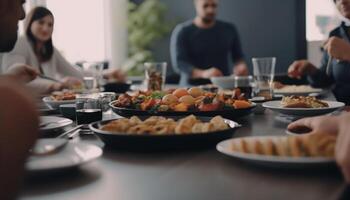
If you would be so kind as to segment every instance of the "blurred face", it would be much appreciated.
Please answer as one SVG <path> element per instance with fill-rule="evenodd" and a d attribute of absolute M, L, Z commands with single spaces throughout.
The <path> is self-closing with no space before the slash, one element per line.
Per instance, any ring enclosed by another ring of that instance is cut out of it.
<path fill-rule="evenodd" d="M 349 19 L 350 19 L 350 0 L 335 0 L 336 6 L 339 11 L 340 11 L 341 15 Z"/>
<path fill-rule="evenodd" d="M 201 18 L 203 22 L 208 24 L 213 22 L 215 19 L 217 14 L 218 0 L 195 0 L 195 6 L 197 14 L 197 16 Z"/>
<path fill-rule="evenodd" d="M 52 16 L 51 15 L 47 15 L 49 16 L 46 16 L 33 22 L 31 26 L 31 31 L 33 35 L 37 40 L 41 42 L 45 42 L 49 40 L 52 36 L 53 30 L 54 20 Z"/>
<path fill-rule="evenodd" d="M 24 19 L 25 15 L 23 5 L 25 2 L 25 0 L 0 0 L 0 52 L 4 52 L 11 51 L 13 48 L 17 40 L 18 22 L 20 20 Z"/>

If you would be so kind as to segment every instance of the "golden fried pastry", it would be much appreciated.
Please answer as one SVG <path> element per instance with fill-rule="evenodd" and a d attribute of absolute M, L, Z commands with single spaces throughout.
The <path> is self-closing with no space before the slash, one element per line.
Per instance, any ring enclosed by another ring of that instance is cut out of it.
<path fill-rule="evenodd" d="M 329 105 L 325 102 L 319 100 L 315 97 L 306 96 L 291 96 L 289 97 L 283 97 L 283 98 L 281 102 L 282 106 L 286 108 L 322 108 L 329 107 Z"/>
<path fill-rule="evenodd" d="M 275 151 L 276 153 L 275 147 L 271 139 L 267 138 L 266 139 L 263 143 L 262 141 L 262 147 L 263 153 L 264 155 L 268 155 L 271 156 L 276 154 Z"/>
<path fill-rule="evenodd" d="M 288 144 L 286 138 L 278 138 L 273 141 L 273 142 L 276 148 L 276 154 L 280 156 L 287 156 L 289 155 L 289 151 Z"/>
<path fill-rule="evenodd" d="M 140 124 L 142 122 L 137 116 L 133 116 L 129 119 L 129 123 L 131 126 L 134 125 Z"/>
<path fill-rule="evenodd" d="M 205 123 L 196 123 L 192 128 L 192 132 L 195 133 L 202 133 L 202 128 L 204 124 Z"/>
<path fill-rule="evenodd" d="M 150 125 L 155 125 L 160 121 L 165 120 L 165 118 L 163 117 L 153 116 L 149 118 L 144 121 L 145 124 Z"/>
<path fill-rule="evenodd" d="M 296 136 L 284 137 L 279 137 L 271 139 L 267 137 L 265 138 L 244 138 L 236 140 L 232 144 L 232 150 L 236 152 L 255 154 L 262 155 L 272 156 L 295 157 L 334 157 L 334 152 L 336 140 L 335 136 L 327 134 L 313 134 L 311 135 Z"/>
<path fill-rule="evenodd" d="M 211 122 L 214 126 L 216 130 L 224 130 L 228 128 L 228 124 L 227 123 L 226 124 L 224 120 L 221 116 L 217 116 L 213 118 L 210 120 L 210 124 Z"/>
<path fill-rule="evenodd" d="M 224 119 L 220 117 L 216 117 L 210 122 L 204 123 L 199 120 L 194 116 L 192 115 L 185 118 L 181 119 L 177 122 L 173 119 L 162 117 L 154 116 L 142 121 L 138 117 L 134 116 L 129 119 L 125 118 L 112 121 L 105 125 L 101 127 L 101 130 L 106 131 L 113 133 L 125 134 L 136 135 L 159 135 L 182 134 L 205 133 L 223 130 L 229 128 L 229 125 L 224 126 L 225 122 Z"/>

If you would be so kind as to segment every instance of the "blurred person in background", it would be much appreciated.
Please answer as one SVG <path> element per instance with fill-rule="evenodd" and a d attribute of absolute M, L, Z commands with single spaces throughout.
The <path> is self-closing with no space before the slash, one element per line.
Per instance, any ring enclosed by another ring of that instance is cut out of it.
<path fill-rule="evenodd" d="M 194 20 L 187 21 L 176 26 L 172 34 L 170 48 L 172 64 L 181 76 L 181 84 L 187 84 L 189 79 L 204 78 L 209 78 L 215 76 L 225 76 L 233 74 L 240 76 L 244 76 L 248 75 L 248 69 L 245 62 L 238 33 L 234 25 L 217 19 L 216 18 L 219 0 L 194 0 L 194 3 L 196 11 L 196 16 Z M 234 66 L 230 66 L 231 61 L 233 62 Z"/>
<path fill-rule="evenodd" d="M 331 31 L 328 39 L 324 46 L 324 50 L 321 66 L 318 68 L 308 61 L 306 60 L 299 60 L 294 62 L 289 68 L 288 73 L 291 78 L 300 78 L 306 74 L 311 85 L 315 87 L 329 87 L 334 85 L 333 92 L 337 100 L 350 105 L 350 30 L 350 0 L 333 0 L 338 11 L 338 14 L 342 21 L 341 25 L 332 31 Z M 330 64 L 327 71 L 328 62 Z"/>
<path fill-rule="evenodd" d="M 1 96 L 0 101 L 0 186 L 1 184 L 0 197 L 1 200 L 10 200 L 15 199 L 18 194 L 18 190 L 20 187 L 24 172 L 24 164 L 29 152 L 37 137 L 38 131 L 38 125 L 39 121 L 34 100 L 23 84 L 36 78 L 38 72 L 30 66 L 16 66 L 7 72 L 7 74 L 0 76 L 0 92 Z M 6 52 L 11 50 L 14 46 L 17 39 L 18 21 L 25 17 L 23 6 L 26 0 L 0 0 L 0 52 Z"/>
<path fill-rule="evenodd" d="M 37 77 L 34 81 L 29 83 L 30 86 L 36 88 L 41 93 L 48 93 L 65 88 L 72 88 L 81 87 L 84 74 L 84 72 L 80 69 L 71 65 L 54 46 L 52 38 L 54 27 L 54 17 L 51 11 L 44 7 L 37 7 L 30 11 L 27 17 L 25 25 L 25 35 L 19 38 L 13 51 L 4 55 L 3 60 L 3 71 L 6 71 L 17 65 L 26 65 L 31 66 L 38 70 L 40 74 L 47 76 L 60 81 L 60 83 Z M 110 72 L 104 70 L 104 77 L 107 79 L 115 79 L 119 81 L 125 81 L 125 76 L 120 70 L 114 70 Z"/>

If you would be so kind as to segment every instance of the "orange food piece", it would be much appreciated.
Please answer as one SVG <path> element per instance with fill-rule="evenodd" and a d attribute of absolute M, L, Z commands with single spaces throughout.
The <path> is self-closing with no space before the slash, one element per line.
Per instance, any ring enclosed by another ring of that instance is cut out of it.
<path fill-rule="evenodd" d="M 176 104 L 178 105 L 174 106 L 174 111 L 180 112 L 184 112 L 188 111 L 188 109 L 189 105 L 185 103 L 179 103 L 181 104 Z"/>
<path fill-rule="evenodd" d="M 155 101 L 157 100 L 151 99 L 149 100 L 148 100 L 142 103 L 141 104 L 140 106 L 142 111 L 145 111 L 149 109 L 155 105 L 156 104 L 160 102 Z"/>
<path fill-rule="evenodd" d="M 219 109 L 220 104 L 216 103 L 206 104 L 202 103 L 199 107 L 199 110 L 202 111 L 215 111 Z"/>
<path fill-rule="evenodd" d="M 236 109 L 242 109 L 251 107 L 251 106 L 250 102 L 249 102 L 242 100 L 236 100 L 235 102 L 234 100 L 233 107 Z"/>
<path fill-rule="evenodd" d="M 173 96 L 174 94 L 177 98 L 181 98 L 182 96 L 189 95 L 188 91 L 186 89 L 180 88 L 178 89 L 177 89 L 173 92 Z"/>

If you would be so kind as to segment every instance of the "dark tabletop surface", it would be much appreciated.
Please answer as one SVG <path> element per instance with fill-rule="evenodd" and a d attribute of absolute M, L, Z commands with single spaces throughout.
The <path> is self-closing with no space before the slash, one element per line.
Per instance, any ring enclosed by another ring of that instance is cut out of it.
<path fill-rule="evenodd" d="M 42 200 L 46 199 L 55 200 L 93 200 L 100 199 L 107 200 L 112 199 L 135 200 L 164 200 L 187 199 L 192 200 L 199 199 L 203 200 L 210 199 L 300 199 L 314 200 L 327 199 L 350 199 L 349 191 L 344 183 L 341 175 L 336 167 L 290 170 L 275 168 L 269 168 L 250 164 L 222 155 L 213 148 L 181 152 L 180 151 L 151 153 L 137 153 L 105 150 L 102 157 L 77 169 L 47 174 L 28 175 L 24 184 L 24 188 L 19 199 L 28 200 Z M 276 114 L 266 110 L 265 115 L 254 114 L 236 121 L 244 126 L 237 130 L 233 137 L 267 135 L 284 135 L 287 124 L 275 120 Z M 93 135 L 75 138 L 72 142 L 83 141 L 103 146 L 102 142 Z"/>

